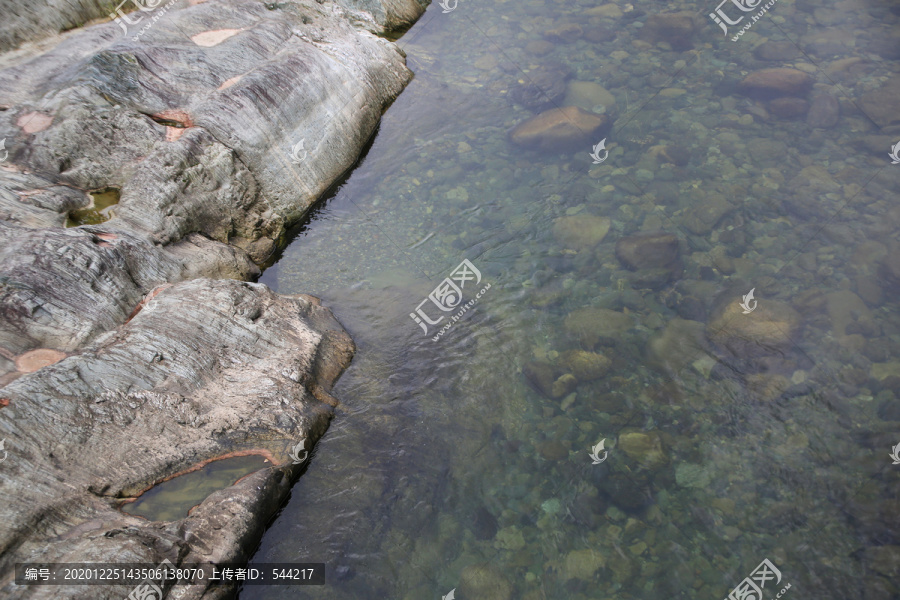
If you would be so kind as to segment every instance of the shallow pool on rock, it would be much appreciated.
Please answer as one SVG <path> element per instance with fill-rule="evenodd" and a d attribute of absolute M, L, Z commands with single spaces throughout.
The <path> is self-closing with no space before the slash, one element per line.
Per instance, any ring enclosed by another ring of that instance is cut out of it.
<path fill-rule="evenodd" d="M 121 506 L 124 512 L 153 521 L 173 521 L 186 517 L 190 509 L 200 503 L 213 492 L 230 486 L 243 477 L 263 468 L 271 466 L 270 462 L 260 455 L 247 455 L 212 461 L 201 468 L 160 483 L 142 494 L 136 501 Z"/>
<path fill-rule="evenodd" d="M 120 197 L 120 191 L 115 188 L 107 188 L 102 190 L 98 190 L 90 193 L 92 200 L 92 204 L 88 207 L 70 212 L 67 219 L 66 227 L 75 227 L 83 225 L 94 225 L 106 222 L 114 216 L 112 207 L 118 204 Z"/>

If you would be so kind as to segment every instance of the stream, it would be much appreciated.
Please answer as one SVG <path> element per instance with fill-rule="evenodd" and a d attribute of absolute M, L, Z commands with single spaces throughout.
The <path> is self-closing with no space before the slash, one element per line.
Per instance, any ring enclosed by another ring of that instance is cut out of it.
<path fill-rule="evenodd" d="M 861 114 L 847 114 L 834 129 L 814 129 L 803 119 L 779 118 L 734 89 L 748 71 L 787 64 L 811 73 L 827 72 L 846 111 L 854 94 L 843 88 L 888 75 L 897 65 L 869 54 L 867 73 L 843 80 L 831 56 L 805 55 L 772 64 L 753 59 L 753 47 L 763 40 L 796 42 L 819 15 L 805 3 L 782 0 L 735 43 L 708 18 L 714 3 L 690 5 L 700 28 L 688 50 L 643 39 L 642 30 L 657 4 L 597 5 L 590 2 L 460 2 L 447 13 L 436 3 L 398 40 L 416 77 L 389 109 L 360 163 L 316 209 L 260 280 L 282 294 L 306 293 L 319 297 L 356 340 L 357 355 L 332 392 L 342 403 L 288 503 L 269 529 L 251 563 L 324 562 L 327 586 L 247 586 L 240 598 L 376 599 L 462 598 L 608 600 L 719 599 L 736 588 L 759 585 L 768 600 L 787 587 L 786 598 L 890 599 L 883 582 L 896 574 L 898 468 L 889 459 L 900 419 L 900 322 L 895 293 L 875 266 L 893 247 L 896 232 L 878 222 L 896 203 L 899 165 L 854 149 L 845 140 L 872 127 Z M 507 131 L 536 113 L 521 104 L 535 86 L 551 107 L 571 101 L 615 119 L 599 165 L 588 146 L 577 152 L 542 152 L 513 145 Z M 672 254 L 651 268 L 634 270 L 622 262 L 627 237 L 643 252 Z M 841 4 L 828 13 L 836 26 L 853 32 L 855 12 Z M 678 237 L 674 252 L 667 238 L 630 235 L 658 231 Z M 566 98 L 550 87 L 568 85 Z"/>

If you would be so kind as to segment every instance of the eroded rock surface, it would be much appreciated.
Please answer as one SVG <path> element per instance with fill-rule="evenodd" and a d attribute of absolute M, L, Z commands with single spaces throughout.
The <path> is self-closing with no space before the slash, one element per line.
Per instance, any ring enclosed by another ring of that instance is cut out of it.
<path fill-rule="evenodd" d="M 280 506 L 301 466 L 292 464 L 289 450 L 304 437 L 308 449 L 325 432 L 335 400 L 327 393 L 353 354 L 353 343 L 328 310 L 310 296 L 282 297 L 260 284 L 202 279 L 170 286 L 126 324 L 108 332 L 61 361 L 21 377 L 0 391 L 9 404 L 0 409 L 0 423 L 10 456 L 2 465 L 4 486 L 0 487 L 0 568 L 7 572 L 15 562 L 38 560 L 46 562 L 159 562 L 166 557 L 173 562 L 245 560 L 267 521 Z M 172 523 L 151 523 L 118 511 L 119 499 L 131 497 L 159 481 L 216 456 L 250 451 L 271 457 L 274 465 L 207 499 L 186 518 Z M 128 593 L 113 587 L 96 587 L 55 591 L 62 597 L 122 598 Z M 22 590 L 7 583 L 3 597 L 16 597 Z"/>
<path fill-rule="evenodd" d="M 46 0 L 15 14 L 0 30 L 12 33 L 5 48 L 21 47 L 0 57 L 0 136 L 6 149 L 0 162 L 0 435 L 10 456 L 0 464 L 0 572 L 3 597 L 124 598 L 130 587 L 22 588 L 11 581 L 16 562 L 245 562 L 302 468 L 288 454 L 302 439 L 309 450 L 325 430 L 337 402 L 328 392 L 353 355 L 353 342 L 329 312 L 310 296 L 281 297 L 262 285 L 248 283 L 319 196 L 355 162 L 386 107 L 411 79 L 402 51 L 379 34 L 410 23 L 425 9 L 417 0 L 266 3 L 244 0 L 177 1 L 129 15 L 132 26 L 112 21 L 57 34 L 111 9 L 106 3 L 83 2 L 78 7 Z M 121 512 L 118 505 L 157 483 L 218 457 L 259 453 L 273 464 L 208 497 L 179 522 L 150 522 Z M 71 213 L 94 206 L 93 191 L 119 198 L 100 223 L 66 228 Z M 190 586 L 175 591 L 174 598 L 218 598 L 234 590 Z"/>

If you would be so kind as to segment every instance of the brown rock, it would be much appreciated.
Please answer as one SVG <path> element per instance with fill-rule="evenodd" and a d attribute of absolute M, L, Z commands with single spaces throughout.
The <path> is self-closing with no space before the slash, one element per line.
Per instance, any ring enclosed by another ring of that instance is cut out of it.
<path fill-rule="evenodd" d="M 593 142 L 604 137 L 611 127 L 611 120 L 608 116 L 589 113 L 577 107 L 569 106 L 546 111 L 514 127 L 510 133 L 510 140 L 518 145 L 549 151 L 573 150 L 587 147 Z"/>
<path fill-rule="evenodd" d="M 801 98 L 791 97 L 781 97 L 773 100 L 769 103 L 768 108 L 769 112 L 779 117 L 787 119 L 796 118 L 806 115 L 810 107 L 809 103 L 805 100 Z"/>
<path fill-rule="evenodd" d="M 609 218 L 590 215 L 563 216 L 554 220 L 553 235 L 558 242 L 568 248 L 582 249 L 594 246 L 604 239 L 610 229 L 611 223 Z"/>
<path fill-rule="evenodd" d="M 690 12 L 678 12 L 652 15 L 648 18 L 644 26 L 641 30 L 641 39 L 654 44 L 661 42 L 665 42 L 671 45 L 673 49 L 681 51 L 693 48 L 693 38 L 696 28 L 694 17 Z"/>
<path fill-rule="evenodd" d="M 615 250 L 617 258 L 627 267 L 634 270 L 657 268 L 669 268 L 676 264 L 679 260 L 678 238 L 673 234 L 660 231 L 646 232 L 621 238 L 617 241 Z"/>
<path fill-rule="evenodd" d="M 807 115 L 807 122 L 811 127 L 825 129 L 834 127 L 838 122 L 840 114 L 840 106 L 838 101 L 833 95 L 823 93 L 815 95 L 812 102 Z"/>
<path fill-rule="evenodd" d="M 801 317 L 792 307 L 783 302 L 756 297 L 757 305 L 753 312 L 746 315 L 740 305 L 741 296 L 729 298 L 713 310 L 713 315 L 707 326 L 707 336 L 713 341 L 727 348 L 736 355 L 753 356 L 774 352 L 790 345 L 801 323 Z"/>
<path fill-rule="evenodd" d="M 788 68 L 764 69 L 751 73 L 739 84 L 738 89 L 743 94 L 754 97 L 767 98 L 772 98 L 780 96 L 804 96 L 812 87 L 814 80 L 810 75 L 796 69 Z"/>
<path fill-rule="evenodd" d="M 607 373 L 611 365 L 611 360 L 602 354 L 580 350 L 573 350 L 564 353 L 561 358 L 560 364 L 563 369 L 572 373 L 579 382 L 583 382 L 590 381 L 601 378 Z"/>

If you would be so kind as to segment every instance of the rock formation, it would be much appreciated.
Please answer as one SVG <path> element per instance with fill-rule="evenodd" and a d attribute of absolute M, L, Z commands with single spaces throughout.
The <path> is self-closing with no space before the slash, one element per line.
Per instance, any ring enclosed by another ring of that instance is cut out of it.
<path fill-rule="evenodd" d="M 285 297 L 251 282 L 290 228 L 355 161 L 383 112 L 411 78 L 401 50 L 379 35 L 411 23 L 425 8 L 415 0 L 265 3 L 246 0 L 152 1 L 125 6 L 117 20 L 64 31 L 109 13 L 107 3 L 45 1 L 16 11 L 1 27 L 5 54 L 0 72 L 0 346 L 0 433 L 9 457 L 0 464 L 0 571 L 9 576 L 16 562 L 218 562 L 246 560 L 302 468 L 288 454 L 301 439 L 308 450 L 323 433 L 337 403 L 328 390 L 352 358 L 354 344 L 328 310 L 309 296 Z M 249 453 L 265 455 L 273 464 L 210 496 L 180 521 L 152 523 L 120 512 L 121 502 L 174 475 L 216 458 Z M 52 589 L 56 597 L 123 598 L 130 590 L 121 586 L 25 588 L 6 578 L 0 595 L 15 599 Z M 199 586 L 178 589 L 179 598 L 220 597 L 231 589 Z M 76 212 L 95 207 L 93 224 L 72 227 Z M 101 211 L 94 201 L 102 195 L 119 201 Z"/>

